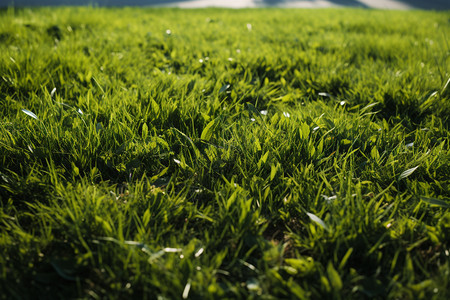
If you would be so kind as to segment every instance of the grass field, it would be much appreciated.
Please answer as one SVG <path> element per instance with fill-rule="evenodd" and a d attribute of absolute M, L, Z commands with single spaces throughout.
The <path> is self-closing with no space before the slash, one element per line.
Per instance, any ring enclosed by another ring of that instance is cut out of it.
<path fill-rule="evenodd" d="M 0 284 L 1 298 L 174 299 L 262 298 L 339 299 L 450 299 L 450 133 L 450 12 L 343 10 L 213 10 L 60 8 L 44 9 L 0 11 Z"/>

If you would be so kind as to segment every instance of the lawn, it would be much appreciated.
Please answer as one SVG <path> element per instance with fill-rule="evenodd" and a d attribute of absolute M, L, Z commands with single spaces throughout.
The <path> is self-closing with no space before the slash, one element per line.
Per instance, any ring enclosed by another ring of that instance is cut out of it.
<path fill-rule="evenodd" d="M 378 299 L 450 299 L 450 12 L 384 11 L 358 9 L 289 10 L 277 9 L 237 10 L 215 9 L 192 10 L 139 8 L 108 9 L 90 8 L 7 9 L 0 11 L 0 282 L 1 298 L 18 299 L 80 298 L 85 299 L 217 299 L 221 298 Z"/>

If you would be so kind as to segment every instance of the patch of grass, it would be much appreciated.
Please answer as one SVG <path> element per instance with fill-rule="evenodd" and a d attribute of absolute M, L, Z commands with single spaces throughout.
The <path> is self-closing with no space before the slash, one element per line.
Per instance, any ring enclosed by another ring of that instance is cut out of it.
<path fill-rule="evenodd" d="M 131 298 L 355 298 L 450 299 L 449 282 L 450 221 L 449 202 L 450 149 L 449 144 L 450 89 L 449 12 L 350 10 L 285 10 L 279 9 L 235 10 L 213 9 L 198 10 L 152 9 L 45 8 L 0 11 L 0 286 L 3 298 Z"/>

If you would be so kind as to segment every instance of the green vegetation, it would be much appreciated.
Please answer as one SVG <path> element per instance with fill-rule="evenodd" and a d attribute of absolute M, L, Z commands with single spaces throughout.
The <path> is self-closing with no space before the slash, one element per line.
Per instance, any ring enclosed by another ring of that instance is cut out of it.
<path fill-rule="evenodd" d="M 153 299 L 282 298 L 345 298 L 450 299 L 450 176 L 449 118 L 450 114 L 450 12 L 347 10 L 213 10 L 57 8 L 47 9 L 2 10 L 0 14 L 0 286 L 4 298 L 144 298 Z"/>

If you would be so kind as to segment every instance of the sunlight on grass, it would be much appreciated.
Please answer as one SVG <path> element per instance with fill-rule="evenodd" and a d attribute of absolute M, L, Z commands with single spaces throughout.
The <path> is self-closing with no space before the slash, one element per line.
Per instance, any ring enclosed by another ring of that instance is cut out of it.
<path fill-rule="evenodd" d="M 11 9 L 0 11 L 0 289 L 4 298 L 19 299 L 48 295 L 55 298 L 180 299 L 292 298 L 307 299 L 449 299 L 450 245 L 450 157 L 449 134 L 450 98 L 449 12 L 385 11 L 354 9 L 300 10 L 265 9 L 251 10 L 205 9 L 201 10 L 110 8 L 73 8 Z"/>

